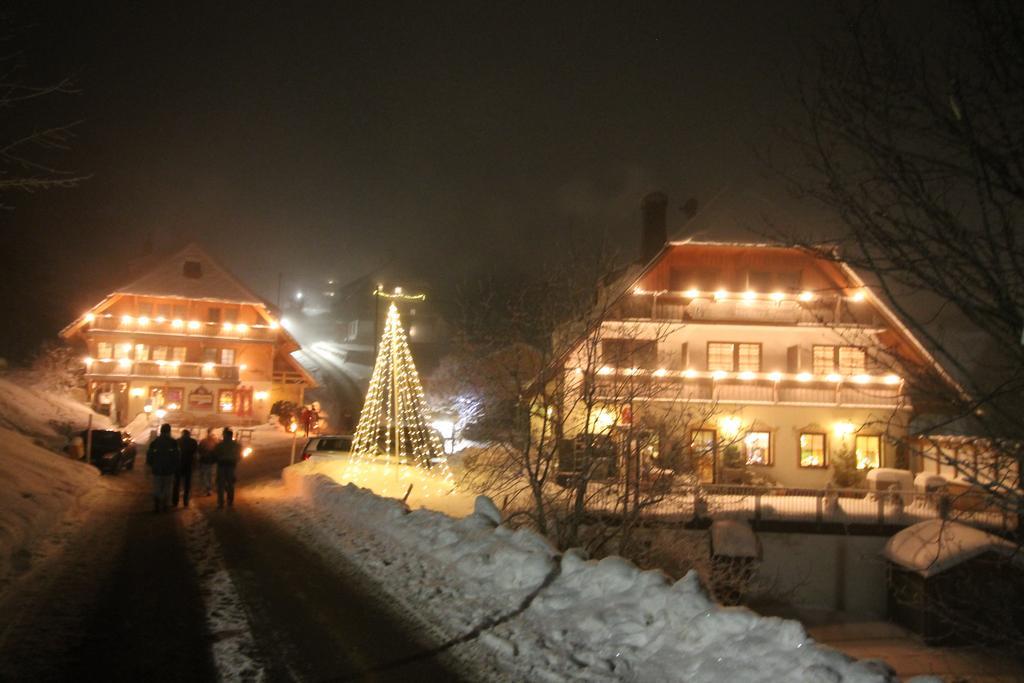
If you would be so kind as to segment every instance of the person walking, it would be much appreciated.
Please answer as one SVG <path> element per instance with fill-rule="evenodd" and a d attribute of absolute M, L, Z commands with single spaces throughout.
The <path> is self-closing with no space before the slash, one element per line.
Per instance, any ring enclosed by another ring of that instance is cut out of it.
<path fill-rule="evenodd" d="M 154 512 L 158 513 L 167 509 L 170 496 L 172 483 L 179 466 L 180 454 L 178 443 L 171 436 L 171 427 L 168 423 L 160 426 L 160 435 L 151 441 L 147 450 L 146 463 L 151 470 L 153 482 Z"/>
<path fill-rule="evenodd" d="M 235 468 L 241 457 L 241 451 L 240 444 L 233 439 L 233 432 L 226 427 L 223 431 L 223 439 L 216 447 L 214 451 L 217 465 L 217 508 L 222 509 L 226 495 L 228 508 L 233 506 L 235 479 Z"/>
<path fill-rule="evenodd" d="M 180 460 L 178 468 L 175 474 L 172 495 L 172 505 L 177 507 L 179 498 L 179 488 L 182 493 L 183 506 L 188 508 L 190 497 L 192 473 L 198 447 L 198 443 L 192 438 L 189 430 L 183 429 L 178 441 Z"/>
<path fill-rule="evenodd" d="M 199 472 L 200 484 L 204 491 L 203 495 L 208 496 L 213 494 L 213 471 L 216 464 L 216 457 L 214 450 L 219 442 L 214 433 L 213 428 L 208 428 L 205 437 L 199 442 L 198 447 Z"/>

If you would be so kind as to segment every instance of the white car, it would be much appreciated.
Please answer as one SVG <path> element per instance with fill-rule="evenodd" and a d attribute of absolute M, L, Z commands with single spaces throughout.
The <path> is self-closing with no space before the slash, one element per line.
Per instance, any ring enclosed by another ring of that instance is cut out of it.
<path fill-rule="evenodd" d="M 353 436 L 349 435 L 320 435 L 315 437 L 309 438 L 303 449 L 301 454 L 302 460 L 308 460 L 312 455 L 321 456 L 350 456 L 352 450 Z"/>

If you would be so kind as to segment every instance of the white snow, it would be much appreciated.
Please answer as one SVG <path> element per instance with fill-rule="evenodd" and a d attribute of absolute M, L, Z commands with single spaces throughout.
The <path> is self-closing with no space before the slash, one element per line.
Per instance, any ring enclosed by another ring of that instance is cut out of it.
<path fill-rule="evenodd" d="M 883 551 L 883 555 L 893 563 L 927 577 L 934 576 L 976 556 L 989 552 L 999 553 L 1023 564 L 1024 560 L 1017 545 L 990 533 L 956 522 L 935 519 L 919 523 L 902 530 L 890 538 Z"/>
<path fill-rule="evenodd" d="M 0 427 L 0 531 L 0 577 L 6 576 L 11 568 L 12 555 L 25 551 L 52 529 L 79 497 L 97 484 L 98 471 L 92 467 L 56 454 L 37 445 L 25 435 Z"/>
<path fill-rule="evenodd" d="M 382 497 L 352 484 L 339 484 L 312 465 L 285 469 L 285 489 L 307 505 L 270 505 L 280 520 L 308 538 L 321 552 L 359 563 L 392 596 L 438 627 L 448 639 L 465 637 L 485 647 L 509 679 L 547 681 L 669 681 L 746 683 L 756 681 L 878 682 L 895 680 L 885 665 L 875 662 L 856 662 L 811 640 L 798 622 L 758 616 L 749 610 L 720 608 L 709 599 L 693 573 L 674 583 L 660 571 L 643 571 L 619 556 L 592 562 L 576 550 L 560 554 L 547 540 L 531 531 L 499 525 L 493 501 L 481 500 L 472 513 L 459 519 L 433 510 L 411 510 L 399 500 Z"/>
<path fill-rule="evenodd" d="M 111 424 L 109 418 L 93 413 L 87 406 L 72 398 L 36 388 L 25 382 L 16 382 L 7 377 L 0 377 L 0 426 L 28 435 L 39 443 L 53 449 L 61 449 L 66 443 L 71 432 L 84 430 L 88 424 L 89 414 L 93 414 L 93 429 L 107 429 Z"/>
<path fill-rule="evenodd" d="M 914 487 L 916 492 L 921 493 L 925 493 L 940 489 L 948 483 L 945 477 L 934 473 L 919 472 L 914 479 Z"/>

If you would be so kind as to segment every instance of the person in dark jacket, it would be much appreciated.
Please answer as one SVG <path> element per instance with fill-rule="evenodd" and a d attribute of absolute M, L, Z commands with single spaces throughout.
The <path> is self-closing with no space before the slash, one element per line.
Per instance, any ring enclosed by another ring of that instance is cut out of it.
<path fill-rule="evenodd" d="M 241 445 L 233 439 L 233 432 L 227 427 L 223 431 L 223 440 L 215 447 L 214 452 L 216 457 L 217 469 L 216 481 L 217 489 L 217 505 L 218 509 L 223 507 L 225 495 L 226 495 L 228 508 L 233 506 L 235 478 L 235 468 L 241 457 Z"/>
<path fill-rule="evenodd" d="M 198 455 L 200 482 L 199 483 L 203 490 L 203 495 L 210 496 L 213 492 L 213 471 L 216 465 L 216 458 L 214 451 L 219 441 L 213 434 L 213 428 L 208 428 L 206 435 L 198 444 Z"/>
<path fill-rule="evenodd" d="M 198 445 L 195 439 L 191 438 L 189 430 L 185 429 L 181 433 L 178 443 L 180 454 L 179 466 L 175 474 L 172 494 L 171 498 L 173 506 L 177 507 L 179 498 L 179 488 L 182 492 L 183 506 L 188 508 L 190 496 L 192 472 L 196 457 Z"/>
<path fill-rule="evenodd" d="M 154 512 L 160 512 L 167 509 L 169 501 L 173 479 L 178 469 L 180 460 L 180 453 L 178 444 L 171 436 L 171 427 L 168 423 L 160 426 L 160 435 L 151 441 L 147 450 L 146 463 L 151 470 L 153 482 Z"/>

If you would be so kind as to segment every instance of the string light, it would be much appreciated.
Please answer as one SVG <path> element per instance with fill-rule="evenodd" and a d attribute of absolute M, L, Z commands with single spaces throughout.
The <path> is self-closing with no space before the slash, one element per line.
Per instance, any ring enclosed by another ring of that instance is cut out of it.
<path fill-rule="evenodd" d="M 812 292 L 804 290 L 798 297 L 800 301 L 805 302 L 809 302 L 814 299 L 814 295 Z"/>
<path fill-rule="evenodd" d="M 84 319 L 85 322 L 90 323 L 94 321 L 95 319 L 95 315 L 91 312 L 85 314 Z"/>
<path fill-rule="evenodd" d="M 198 321 L 192 320 L 188 322 L 188 329 L 192 330 L 196 330 L 200 328 L 200 324 Z"/>

